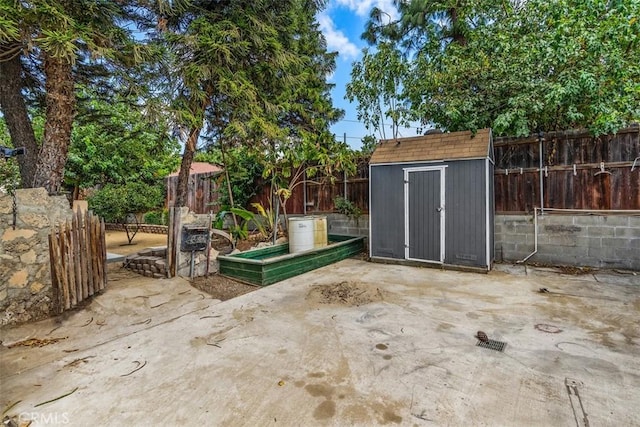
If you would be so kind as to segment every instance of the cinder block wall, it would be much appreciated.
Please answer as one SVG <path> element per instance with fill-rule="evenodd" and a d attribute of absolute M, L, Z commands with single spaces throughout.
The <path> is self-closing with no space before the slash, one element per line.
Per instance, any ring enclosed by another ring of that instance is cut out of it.
<path fill-rule="evenodd" d="M 360 236 L 366 236 L 368 239 L 369 231 L 369 219 L 368 215 L 363 215 L 357 220 L 351 219 L 342 214 L 330 213 L 332 214 L 326 214 L 327 218 L 328 230 L 329 234 L 347 235 Z"/>
<path fill-rule="evenodd" d="M 612 268 L 640 270 L 640 215 L 573 215 L 551 213 L 538 216 L 538 251 L 529 261 L 561 265 L 586 266 L 601 268 Z M 515 261 L 523 259 L 534 251 L 534 223 L 532 215 L 495 215 L 495 253 L 497 261 Z"/>

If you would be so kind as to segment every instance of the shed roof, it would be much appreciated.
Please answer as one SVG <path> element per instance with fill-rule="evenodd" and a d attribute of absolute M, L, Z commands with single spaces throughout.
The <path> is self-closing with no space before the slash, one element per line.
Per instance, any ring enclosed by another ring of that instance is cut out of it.
<path fill-rule="evenodd" d="M 210 173 L 222 172 L 223 169 L 221 167 L 204 162 L 193 162 L 190 169 L 190 175 Z M 167 176 L 174 177 L 179 175 L 179 169 Z"/>
<path fill-rule="evenodd" d="M 407 162 L 463 159 L 492 157 L 491 142 L 491 129 L 482 129 L 477 131 L 474 136 L 470 131 L 434 134 L 414 137 L 385 140 L 381 141 L 372 155 L 370 164 Z"/>

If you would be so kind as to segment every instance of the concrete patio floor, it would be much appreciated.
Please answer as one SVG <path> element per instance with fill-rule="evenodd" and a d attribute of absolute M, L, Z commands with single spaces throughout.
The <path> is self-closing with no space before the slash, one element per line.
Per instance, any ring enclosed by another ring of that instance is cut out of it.
<path fill-rule="evenodd" d="M 621 426 L 640 425 L 640 276 L 609 274 L 570 276 L 543 269 L 503 266 L 486 275 L 370 263 L 349 259 L 222 303 L 195 289 L 182 279 L 154 280 L 142 277 L 115 282 L 83 309 L 58 319 L 2 330 L 0 353 L 0 404 L 7 415 L 33 420 L 32 425 L 222 425 L 226 426 L 393 425 L 486 425 Z M 504 352 L 478 347 L 475 335 L 478 330 L 507 345 Z M 43 347 L 7 346 L 28 338 L 66 338 Z"/>

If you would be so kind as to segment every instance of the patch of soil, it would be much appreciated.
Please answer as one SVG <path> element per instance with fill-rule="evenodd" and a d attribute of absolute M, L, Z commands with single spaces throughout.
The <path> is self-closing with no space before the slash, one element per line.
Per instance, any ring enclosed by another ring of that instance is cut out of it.
<path fill-rule="evenodd" d="M 557 265 L 545 263 L 537 262 L 526 263 L 534 267 L 551 268 L 557 270 L 560 274 L 575 275 L 579 275 L 592 274 L 598 271 L 596 268 L 589 267 L 587 266 L 583 267 L 573 266 Z"/>
<path fill-rule="evenodd" d="M 313 286 L 308 293 L 306 299 L 312 303 L 327 304 L 335 304 L 351 306 L 358 306 L 375 302 L 383 301 L 384 297 L 382 292 L 379 288 L 355 282 L 342 281 L 342 282 L 328 285 L 321 285 Z"/>
<path fill-rule="evenodd" d="M 223 301 L 260 289 L 259 287 L 242 283 L 218 274 L 214 274 L 207 277 L 196 277 L 191 281 L 191 285 L 196 288 L 209 294 L 214 298 Z"/>
<path fill-rule="evenodd" d="M 12 348 L 20 346 L 35 347 L 41 347 L 57 343 L 57 342 L 68 338 L 69 337 L 62 337 L 58 338 L 45 338 L 41 339 L 37 338 L 32 338 L 20 341 L 7 345 L 8 348 Z"/>
<path fill-rule="evenodd" d="M 167 244 L 167 235 L 163 234 L 145 233 L 138 232 L 132 240 L 132 244 L 128 244 L 127 234 L 123 231 L 106 230 L 106 236 L 105 236 L 107 251 L 113 253 L 124 255 L 129 255 L 140 251 L 149 247 L 166 246 Z"/>

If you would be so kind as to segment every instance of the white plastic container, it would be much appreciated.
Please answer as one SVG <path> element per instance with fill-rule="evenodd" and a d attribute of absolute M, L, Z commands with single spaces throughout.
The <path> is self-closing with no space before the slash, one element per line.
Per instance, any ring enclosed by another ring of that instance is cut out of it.
<path fill-rule="evenodd" d="M 288 219 L 289 243 L 289 252 L 294 253 L 314 249 L 314 217 L 296 217 Z"/>
<path fill-rule="evenodd" d="M 314 248 L 319 248 L 326 247 L 328 244 L 327 221 L 326 216 L 314 216 Z"/>

